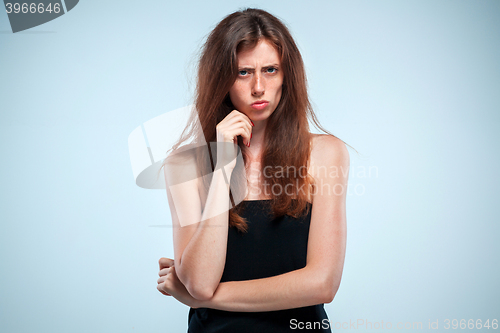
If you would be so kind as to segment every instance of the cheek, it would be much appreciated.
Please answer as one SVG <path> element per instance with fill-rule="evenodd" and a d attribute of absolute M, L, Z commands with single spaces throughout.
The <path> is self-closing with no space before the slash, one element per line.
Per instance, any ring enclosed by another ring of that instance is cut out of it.
<path fill-rule="evenodd" d="M 233 105 L 235 104 L 235 94 L 233 88 L 231 88 L 229 92 L 229 97 Z"/>
<path fill-rule="evenodd" d="M 242 100 L 242 96 L 243 96 L 242 90 L 243 90 L 241 86 L 237 84 L 236 84 L 230 89 L 229 94 L 230 98 L 233 103 L 233 104 L 237 103 Z"/>
<path fill-rule="evenodd" d="M 278 99 L 278 102 L 280 97 L 281 99 L 282 89 L 282 83 L 280 83 L 278 82 L 274 88 L 275 88 L 275 94 Z"/>
<path fill-rule="evenodd" d="M 282 90 L 283 80 L 283 76 L 279 77 L 277 77 L 272 81 L 272 85 L 275 92 L 279 94 Z"/>

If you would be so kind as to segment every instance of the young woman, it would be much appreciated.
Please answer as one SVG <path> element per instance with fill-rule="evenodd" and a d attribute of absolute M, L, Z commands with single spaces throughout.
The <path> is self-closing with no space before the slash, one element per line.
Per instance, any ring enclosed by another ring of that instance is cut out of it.
<path fill-rule="evenodd" d="M 308 100 L 305 71 L 300 53 L 287 28 L 275 17 L 260 9 L 246 9 L 227 16 L 213 30 L 206 41 L 200 58 L 192 130 L 183 136 L 164 163 L 168 198 L 173 221 L 174 259 L 161 258 L 157 290 L 190 306 L 188 332 L 288 332 L 303 328 L 319 332 L 330 332 L 330 325 L 323 304 L 332 301 L 339 287 L 344 263 L 346 238 L 346 202 L 349 156 L 345 143 L 329 133 L 319 125 Z M 309 133 L 308 118 L 328 135 L 316 135 Z M 189 137 L 195 137 L 193 149 L 177 148 Z M 204 149 L 200 143 L 208 142 L 209 149 Z M 243 183 L 243 191 L 235 185 Z M 237 161 L 238 151 L 243 158 Z"/>

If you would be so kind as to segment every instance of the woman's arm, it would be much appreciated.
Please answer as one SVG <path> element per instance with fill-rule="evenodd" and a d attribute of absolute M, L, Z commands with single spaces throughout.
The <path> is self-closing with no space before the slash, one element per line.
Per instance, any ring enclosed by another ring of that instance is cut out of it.
<path fill-rule="evenodd" d="M 332 301 L 339 287 L 344 263 L 346 239 L 346 213 L 345 208 L 349 166 L 349 155 L 345 145 L 339 140 L 331 136 L 320 136 L 315 138 L 311 155 L 311 169 L 316 181 L 316 188 L 313 194 L 313 204 L 308 244 L 307 263 L 304 268 L 268 278 L 220 283 L 212 298 L 200 301 L 182 295 L 182 286 L 168 282 L 176 279 L 167 279 L 163 290 L 191 307 L 204 307 L 230 311 L 252 312 L 257 311 L 269 311 L 301 307 L 323 303 L 328 303 Z"/>
<path fill-rule="evenodd" d="M 314 140 L 311 156 L 311 165 L 312 173 L 316 181 L 315 190 L 313 194 L 313 202 L 309 235 L 306 267 L 280 275 L 262 279 L 221 283 L 211 299 L 200 303 L 201 306 L 230 311 L 269 311 L 306 306 L 323 303 L 328 303 L 332 301 L 340 284 L 344 264 L 346 240 L 346 197 L 349 167 L 349 154 L 343 142 L 332 136 L 318 136 Z"/>
<path fill-rule="evenodd" d="M 178 157 L 173 156 L 168 159 L 164 169 L 168 200 L 172 217 L 174 246 L 174 253 L 176 273 L 191 295 L 198 299 L 206 299 L 210 298 L 220 281 L 224 268 L 227 245 L 229 200 L 229 186 L 225 181 L 221 169 L 214 171 L 205 206 L 203 207 L 198 189 L 200 181 L 197 177 L 195 157 L 185 155 Z M 179 179 L 183 180 L 179 184 Z"/>
<path fill-rule="evenodd" d="M 211 298 L 219 283 L 223 273 L 226 255 L 229 224 L 229 210 L 231 206 L 229 196 L 229 181 L 236 165 L 237 153 L 237 137 L 242 135 L 244 143 L 249 144 L 252 130 L 251 120 L 243 113 L 233 109 L 216 127 L 217 143 L 217 164 L 207 193 L 203 192 L 204 188 L 200 185 L 202 176 L 197 168 L 197 161 L 194 154 L 188 156 L 174 155 L 167 159 L 165 166 L 165 176 L 169 206 L 172 214 L 175 264 L 179 279 L 194 298 L 203 300 Z M 208 156 L 205 162 L 208 167 L 211 163 Z M 204 201 L 200 198 L 199 188 L 203 193 Z"/>

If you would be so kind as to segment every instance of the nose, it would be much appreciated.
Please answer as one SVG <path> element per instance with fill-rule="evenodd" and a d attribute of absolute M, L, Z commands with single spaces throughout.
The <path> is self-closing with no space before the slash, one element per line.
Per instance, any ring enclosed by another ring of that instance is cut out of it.
<path fill-rule="evenodd" d="M 262 77 L 260 73 L 257 73 L 254 78 L 254 80 L 252 90 L 252 95 L 255 96 L 261 96 L 263 95 L 265 90 L 264 85 L 264 83 Z"/>

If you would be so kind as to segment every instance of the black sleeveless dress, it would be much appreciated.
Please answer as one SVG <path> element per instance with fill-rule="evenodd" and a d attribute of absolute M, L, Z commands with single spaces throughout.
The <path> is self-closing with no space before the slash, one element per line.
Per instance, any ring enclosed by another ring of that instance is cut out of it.
<path fill-rule="evenodd" d="M 241 202 L 244 212 L 239 214 L 248 220 L 248 233 L 242 233 L 232 226 L 229 229 L 225 268 L 220 282 L 258 279 L 278 275 L 305 267 L 306 261 L 308 239 L 311 216 L 312 204 L 308 202 L 309 210 L 307 214 L 298 218 L 287 216 L 272 218 L 269 214 L 271 210 L 269 200 L 255 200 Z M 307 322 L 316 323 L 316 329 L 307 332 L 331 332 L 327 316 L 322 303 L 314 306 L 266 312 L 232 312 L 206 308 L 190 309 L 188 319 L 188 333 L 230 333 L 271 332 L 275 333 L 300 331 L 297 326 L 302 321 L 305 326 Z"/>

